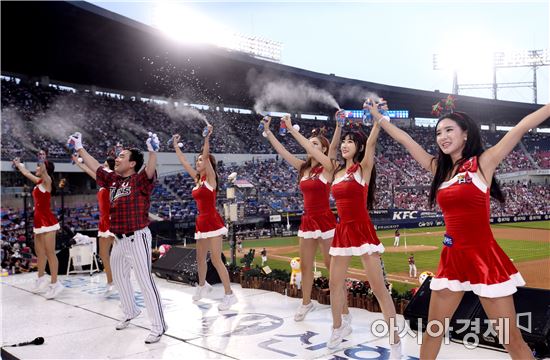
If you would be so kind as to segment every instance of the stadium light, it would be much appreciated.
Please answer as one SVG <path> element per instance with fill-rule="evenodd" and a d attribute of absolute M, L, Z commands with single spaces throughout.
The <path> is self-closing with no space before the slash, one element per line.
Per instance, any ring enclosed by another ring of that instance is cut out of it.
<path fill-rule="evenodd" d="M 258 57 L 279 62 L 281 59 L 282 43 L 259 37 L 246 35 L 235 33 L 219 24 L 185 6 L 178 4 L 161 2 L 157 6 L 154 12 L 153 21 L 153 25 L 175 40 L 180 42 L 189 43 L 203 43 L 210 44 L 228 49 L 246 53 Z"/>
<path fill-rule="evenodd" d="M 453 94 L 458 94 L 460 89 L 492 89 L 493 93 L 493 97 L 496 101 L 498 88 L 527 87 L 533 89 L 533 103 L 537 103 L 537 71 L 538 67 L 550 65 L 550 59 L 548 49 L 541 49 L 537 50 L 519 50 L 506 52 L 502 51 L 493 52 L 490 58 L 486 52 L 481 52 L 475 56 L 469 56 L 466 60 L 460 53 L 470 55 L 474 53 L 470 52 L 462 52 L 458 51 L 441 54 L 433 54 L 433 70 L 452 70 L 454 74 L 453 85 Z M 493 83 L 466 84 L 458 85 L 457 74 L 458 70 L 469 70 L 486 65 L 489 58 L 493 73 Z M 497 68 L 531 67 L 533 74 L 533 80 L 528 82 L 497 83 Z M 466 66 L 471 63 L 475 66 Z"/>
<path fill-rule="evenodd" d="M 550 65 L 550 59 L 548 49 L 542 50 L 523 50 L 508 52 L 494 52 L 494 65 L 497 67 L 513 67 L 536 66 L 546 66 Z"/>

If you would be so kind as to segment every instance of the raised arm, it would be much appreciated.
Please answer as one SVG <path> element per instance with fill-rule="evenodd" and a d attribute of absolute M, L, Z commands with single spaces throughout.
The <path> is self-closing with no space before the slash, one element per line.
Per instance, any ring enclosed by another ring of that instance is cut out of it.
<path fill-rule="evenodd" d="M 92 171 L 95 173 L 101 164 L 84 149 L 82 143 L 82 135 L 79 133 L 75 133 L 69 137 L 68 144 L 72 146 L 77 153 L 83 160 L 84 164 Z"/>
<path fill-rule="evenodd" d="M 264 131 L 267 136 L 268 140 L 279 155 L 284 159 L 293 167 L 298 170 L 300 169 L 304 162 L 304 161 L 298 158 L 292 154 L 280 143 L 272 132 L 271 133 L 270 127 L 271 117 L 267 116 L 261 121 L 264 121 Z M 290 127 L 288 130 L 291 131 Z"/>
<path fill-rule="evenodd" d="M 546 104 L 545 106 L 526 116 L 515 126 L 495 145 L 484 152 L 479 158 L 479 163 L 484 175 L 486 179 L 491 179 L 495 170 L 503 159 L 510 153 L 519 142 L 525 133 L 539 125 L 550 117 L 550 104 Z"/>
<path fill-rule="evenodd" d="M 340 143 L 342 128 L 340 124 L 337 119 L 337 116 L 335 116 L 335 129 L 330 145 L 328 155 L 331 160 L 334 164 L 336 164 L 338 151 L 338 147 Z"/>
<path fill-rule="evenodd" d="M 94 172 L 86 165 L 82 162 L 80 162 L 78 155 L 74 154 L 72 156 L 72 160 L 74 164 L 95 180 L 96 180 L 96 172 Z"/>
<path fill-rule="evenodd" d="M 146 142 L 149 158 L 148 156 L 148 161 L 145 168 L 145 172 L 148 179 L 152 179 L 156 176 L 157 156 L 157 152 L 160 147 L 160 143 L 158 137 L 155 133 L 149 132 L 149 136 Z"/>
<path fill-rule="evenodd" d="M 21 173 L 23 175 L 30 180 L 35 184 L 37 184 L 41 179 L 42 178 L 36 176 L 29 171 L 25 166 L 23 163 L 21 163 L 19 158 L 18 157 L 12 160 L 12 161 L 14 165 Z"/>
<path fill-rule="evenodd" d="M 148 179 L 152 179 L 155 176 L 157 163 L 157 155 L 156 151 L 150 151 L 148 152 L 149 156 L 147 164 L 145 168 L 145 171 L 147 174 Z"/>
<path fill-rule="evenodd" d="M 435 175 L 436 165 L 434 160 L 434 156 L 425 151 L 417 142 L 413 140 L 411 136 L 401 129 L 390 123 L 389 119 L 383 116 L 378 110 L 376 105 L 365 104 L 373 116 L 373 122 L 377 122 L 380 126 L 383 129 L 395 140 L 405 147 L 414 159 L 425 169 Z"/>
<path fill-rule="evenodd" d="M 210 161 L 209 139 L 213 131 L 213 126 L 208 123 L 208 133 L 204 140 L 203 150 L 202 154 L 202 160 L 205 164 L 206 174 L 208 183 L 215 188 L 217 187 L 216 178 L 216 174 L 212 165 Z"/>
<path fill-rule="evenodd" d="M 313 145 L 308 139 L 301 135 L 299 131 L 294 128 L 291 121 L 290 115 L 285 115 L 283 118 L 288 130 L 292 135 L 305 150 L 317 161 L 322 165 L 325 170 L 331 173 L 333 170 L 334 165 L 329 156 L 326 155 L 321 151 L 313 146 Z"/>
<path fill-rule="evenodd" d="M 196 179 L 197 173 L 196 171 L 188 161 L 178 145 L 179 141 L 180 141 L 181 137 L 179 134 L 175 134 L 174 136 L 173 134 L 173 146 L 178 159 L 184 168 L 187 173 L 194 179 Z"/>
<path fill-rule="evenodd" d="M 368 139 L 367 137 L 365 153 L 363 158 L 361 161 L 361 166 L 363 170 L 363 178 L 370 178 L 370 174 L 374 165 L 375 161 L 375 154 L 377 141 L 380 131 L 380 127 L 378 123 L 374 122 L 370 133 Z"/>

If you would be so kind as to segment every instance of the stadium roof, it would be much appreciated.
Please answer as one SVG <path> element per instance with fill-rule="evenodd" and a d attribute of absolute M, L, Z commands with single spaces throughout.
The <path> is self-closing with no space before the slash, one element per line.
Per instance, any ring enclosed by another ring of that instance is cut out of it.
<path fill-rule="evenodd" d="M 310 84 L 327 90 L 335 96 L 343 108 L 353 109 L 359 107 L 361 99 L 343 98 L 339 95 L 341 89 L 348 86 L 375 92 L 389 101 L 392 109 L 408 109 L 412 117 L 431 117 L 431 106 L 448 94 L 378 84 L 318 73 L 258 59 L 248 55 L 210 46 L 182 45 L 171 40 L 158 30 L 85 2 L 45 1 L 2 1 L 1 6 L 1 28 L 2 72 L 27 76 L 31 78 L 45 76 L 58 81 L 147 94 L 188 99 L 200 103 L 211 103 L 252 109 L 255 99 L 249 92 L 251 75 L 257 74 L 274 79 L 290 79 Z M 484 123 L 512 124 L 541 105 L 458 96 L 457 102 L 459 110 L 467 112 L 475 119 Z M 328 114 L 335 111 L 329 107 L 317 104 L 310 104 L 300 109 L 281 109 L 281 111 L 297 111 Z"/>

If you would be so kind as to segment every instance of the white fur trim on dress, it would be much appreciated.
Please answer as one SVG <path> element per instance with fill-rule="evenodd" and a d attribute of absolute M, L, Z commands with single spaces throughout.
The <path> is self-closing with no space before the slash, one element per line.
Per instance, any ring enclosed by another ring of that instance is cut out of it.
<path fill-rule="evenodd" d="M 446 278 L 432 278 L 430 286 L 430 290 L 436 290 L 448 289 L 452 291 L 473 291 L 476 295 L 489 298 L 495 298 L 507 296 L 513 294 L 517 291 L 517 286 L 524 286 L 526 283 L 519 272 L 510 276 L 510 279 L 501 283 L 493 284 L 470 284 L 470 281 L 462 282 L 455 280 L 450 280 Z"/>
<path fill-rule="evenodd" d="M 195 239 L 203 239 L 220 236 L 221 235 L 227 235 L 228 231 L 228 230 L 225 226 L 221 228 L 220 229 L 208 232 L 196 232 L 195 235 Z"/>
<path fill-rule="evenodd" d="M 57 223 L 51 226 L 45 226 L 38 228 L 33 228 L 33 232 L 36 234 L 40 234 L 55 231 L 61 229 L 59 223 Z"/>
<path fill-rule="evenodd" d="M 321 238 L 325 240 L 328 239 L 333 238 L 334 236 L 335 229 L 331 229 L 331 230 L 325 232 L 321 232 L 321 230 L 310 231 L 306 231 L 304 232 L 300 230 L 298 232 L 298 237 L 301 237 L 305 239 L 314 239 Z"/>
<path fill-rule="evenodd" d="M 115 234 L 114 234 L 108 230 L 104 232 L 102 231 L 98 231 L 98 237 L 104 237 L 102 238 L 112 237 L 116 237 Z"/>
<path fill-rule="evenodd" d="M 329 254 L 333 256 L 360 256 L 366 253 L 370 255 L 376 252 L 381 254 L 386 250 L 381 242 L 379 245 L 377 245 L 366 243 L 358 247 L 330 247 Z"/>

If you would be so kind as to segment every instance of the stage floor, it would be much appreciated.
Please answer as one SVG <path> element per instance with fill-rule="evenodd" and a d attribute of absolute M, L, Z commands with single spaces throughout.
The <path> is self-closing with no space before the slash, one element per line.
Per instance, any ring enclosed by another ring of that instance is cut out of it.
<path fill-rule="evenodd" d="M 37 273 L 1 277 L 1 300 L 2 345 L 24 342 L 40 336 L 45 339 L 45 344 L 3 348 L 13 357 L 24 359 L 101 359 L 109 358 L 204 359 L 386 359 L 389 355 L 388 338 L 378 338 L 373 335 L 370 324 L 382 318 L 381 313 L 374 313 L 351 307 L 353 332 L 337 350 L 331 351 L 325 347 L 330 334 L 331 315 L 329 306 L 315 303 L 315 310 L 302 322 L 296 323 L 292 318 L 300 300 L 264 290 L 244 289 L 237 284 L 231 285 L 240 302 L 229 311 L 219 312 L 216 305 L 223 293 L 222 284 L 216 284 L 208 299 L 193 304 L 191 297 L 194 291 L 192 286 L 170 282 L 155 277 L 163 301 L 165 316 L 169 329 L 160 342 L 150 345 L 144 343 L 149 323 L 145 311 L 125 330 L 115 331 L 115 325 L 122 316 L 117 293 L 106 299 L 101 294 L 104 290 L 104 274 L 89 276 L 74 275 L 59 277 L 67 289 L 56 299 L 50 300 L 29 292 Z M 442 346 L 439 359 L 508 359 L 507 353 L 479 348 L 470 351 L 461 344 L 452 343 Z M 406 334 L 402 339 L 404 359 L 416 359 L 419 355 L 419 346 L 415 337 Z M 142 296 L 135 284 L 137 302 L 144 308 Z M 404 318 L 399 315 L 399 323 L 403 324 Z"/>

